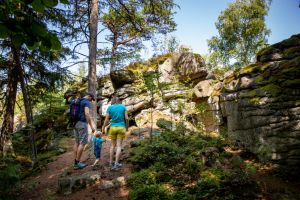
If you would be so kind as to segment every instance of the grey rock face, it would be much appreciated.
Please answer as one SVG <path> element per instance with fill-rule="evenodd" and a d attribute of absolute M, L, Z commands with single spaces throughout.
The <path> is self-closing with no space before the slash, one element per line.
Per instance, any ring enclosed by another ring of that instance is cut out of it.
<path fill-rule="evenodd" d="M 300 86 L 300 35 L 296 35 L 284 41 L 271 46 L 261 51 L 257 56 L 258 63 L 240 69 L 227 75 L 224 80 L 224 86 L 221 90 L 220 99 L 221 116 L 227 123 L 228 133 L 231 138 L 245 148 L 256 154 L 263 160 L 271 160 L 292 173 L 299 169 L 300 165 L 300 157 L 299 153 L 300 139 L 300 94 L 299 90 Z"/>
<path fill-rule="evenodd" d="M 199 98 L 207 97 L 211 96 L 212 93 L 214 89 L 213 84 L 214 86 L 214 80 L 203 80 L 205 81 L 200 81 L 194 88 L 194 94 Z"/>

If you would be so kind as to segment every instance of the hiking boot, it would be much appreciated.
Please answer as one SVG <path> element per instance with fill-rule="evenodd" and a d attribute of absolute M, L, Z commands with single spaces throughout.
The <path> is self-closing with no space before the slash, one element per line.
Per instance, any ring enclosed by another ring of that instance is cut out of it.
<path fill-rule="evenodd" d="M 120 163 L 115 163 L 115 166 L 119 168 L 123 167 L 122 166 L 122 164 Z"/>
<path fill-rule="evenodd" d="M 115 163 L 113 167 L 112 166 L 111 170 L 119 170 L 122 166 L 123 165 L 119 163 Z"/>
<path fill-rule="evenodd" d="M 76 163 L 78 164 L 74 164 L 74 169 L 82 169 L 86 167 L 87 165 L 87 164 L 80 162 Z"/>

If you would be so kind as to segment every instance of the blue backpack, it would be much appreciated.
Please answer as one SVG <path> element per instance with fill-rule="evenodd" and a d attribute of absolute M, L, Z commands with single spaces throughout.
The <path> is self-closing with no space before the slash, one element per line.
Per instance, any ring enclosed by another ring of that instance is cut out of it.
<path fill-rule="evenodd" d="M 78 122 L 80 118 L 79 119 L 80 105 L 81 99 L 77 98 L 79 99 L 74 99 L 71 101 L 70 108 L 70 122 L 74 124 L 73 125 L 77 124 L 75 123 Z"/>

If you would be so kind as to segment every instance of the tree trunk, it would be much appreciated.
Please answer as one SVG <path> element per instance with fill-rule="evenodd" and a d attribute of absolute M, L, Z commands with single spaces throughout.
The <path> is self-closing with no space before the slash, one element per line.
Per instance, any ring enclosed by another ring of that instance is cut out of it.
<path fill-rule="evenodd" d="M 111 52 L 111 61 L 110 72 L 114 71 L 116 67 L 116 51 L 118 47 L 117 37 L 118 37 L 117 33 L 114 33 L 114 39 Z"/>
<path fill-rule="evenodd" d="M 97 96 L 96 91 L 97 87 L 96 66 L 97 43 L 97 39 L 98 21 L 98 0 L 92 0 L 91 3 L 91 8 L 89 28 L 90 33 L 89 42 L 89 63 L 88 84 L 88 91 L 92 93 L 96 98 Z M 96 102 L 92 102 L 92 117 L 95 125 L 96 123 L 97 118 L 96 115 L 97 115 L 96 108 Z"/>
<path fill-rule="evenodd" d="M 12 50 L 12 54 L 10 60 L 9 70 L 8 75 L 8 82 L 6 91 L 5 106 L 6 104 L 3 118 L 3 122 L 1 127 L 0 140 L 0 151 L 2 152 L 3 156 L 7 156 L 9 154 L 14 154 L 13 148 L 11 140 L 10 134 L 13 133 L 14 118 L 14 111 L 16 99 L 17 91 L 17 87 L 19 79 L 18 72 L 18 67 L 16 67 L 20 64 L 19 55 L 19 51 L 15 48 L 13 46 Z"/>
<path fill-rule="evenodd" d="M 24 74 L 24 71 L 21 66 L 18 66 L 20 78 L 22 92 L 23 94 L 23 99 L 25 110 L 27 122 L 31 127 L 30 130 L 31 148 L 32 152 L 32 165 L 34 168 L 37 164 L 37 151 L 35 141 L 34 130 L 32 127 L 33 123 L 33 119 L 32 108 L 30 98 L 28 91 L 26 82 Z"/>

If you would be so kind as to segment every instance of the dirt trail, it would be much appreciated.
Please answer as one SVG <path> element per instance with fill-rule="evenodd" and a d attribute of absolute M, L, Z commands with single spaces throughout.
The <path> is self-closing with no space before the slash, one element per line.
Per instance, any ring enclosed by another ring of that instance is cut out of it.
<path fill-rule="evenodd" d="M 82 174 L 93 170 L 91 166 L 95 160 L 93 155 L 89 157 L 89 150 L 86 150 L 83 154 L 82 158 L 89 166 L 80 170 L 76 170 L 72 169 L 74 159 L 72 149 L 71 147 L 68 151 L 62 155 L 58 156 L 56 160 L 48 164 L 38 174 L 23 181 L 21 186 L 21 190 L 18 194 L 18 199 L 34 200 L 47 199 L 52 199 L 65 200 L 70 199 L 74 200 L 97 199 L 105 200 L 118 199 L 122 200 L 128 199 L 128 188 L 125 186 L 118 188 L 108 189 L 104 190 L 100 189 L 101 182 L 107 180 L 112 180 L 121 176 L 128 176 L 131 172 L 131 165 L 125 162 L 129 154 L 129 143 L 133 140 L 138 139 L 133 136 L 127 136 L 123 144 L 124 149 L 121 156 L 121 163 L 123 163 L 123 167 L 117 171 L 111 171 L 108 165 L 109 159 L 109 149 L 110 141 L 105 142 L 102 148 L 100 167 L 96 170 L 101 173 L 101 181 L 87 188 L 78 191 L 69 195 L 65 196 L 57 194 L 58 184 L 58 179 L 64 170 L 71 169 L 72 174 Z M 70 145 L 73 145 L 74 140 L 70 138 Z"/>

